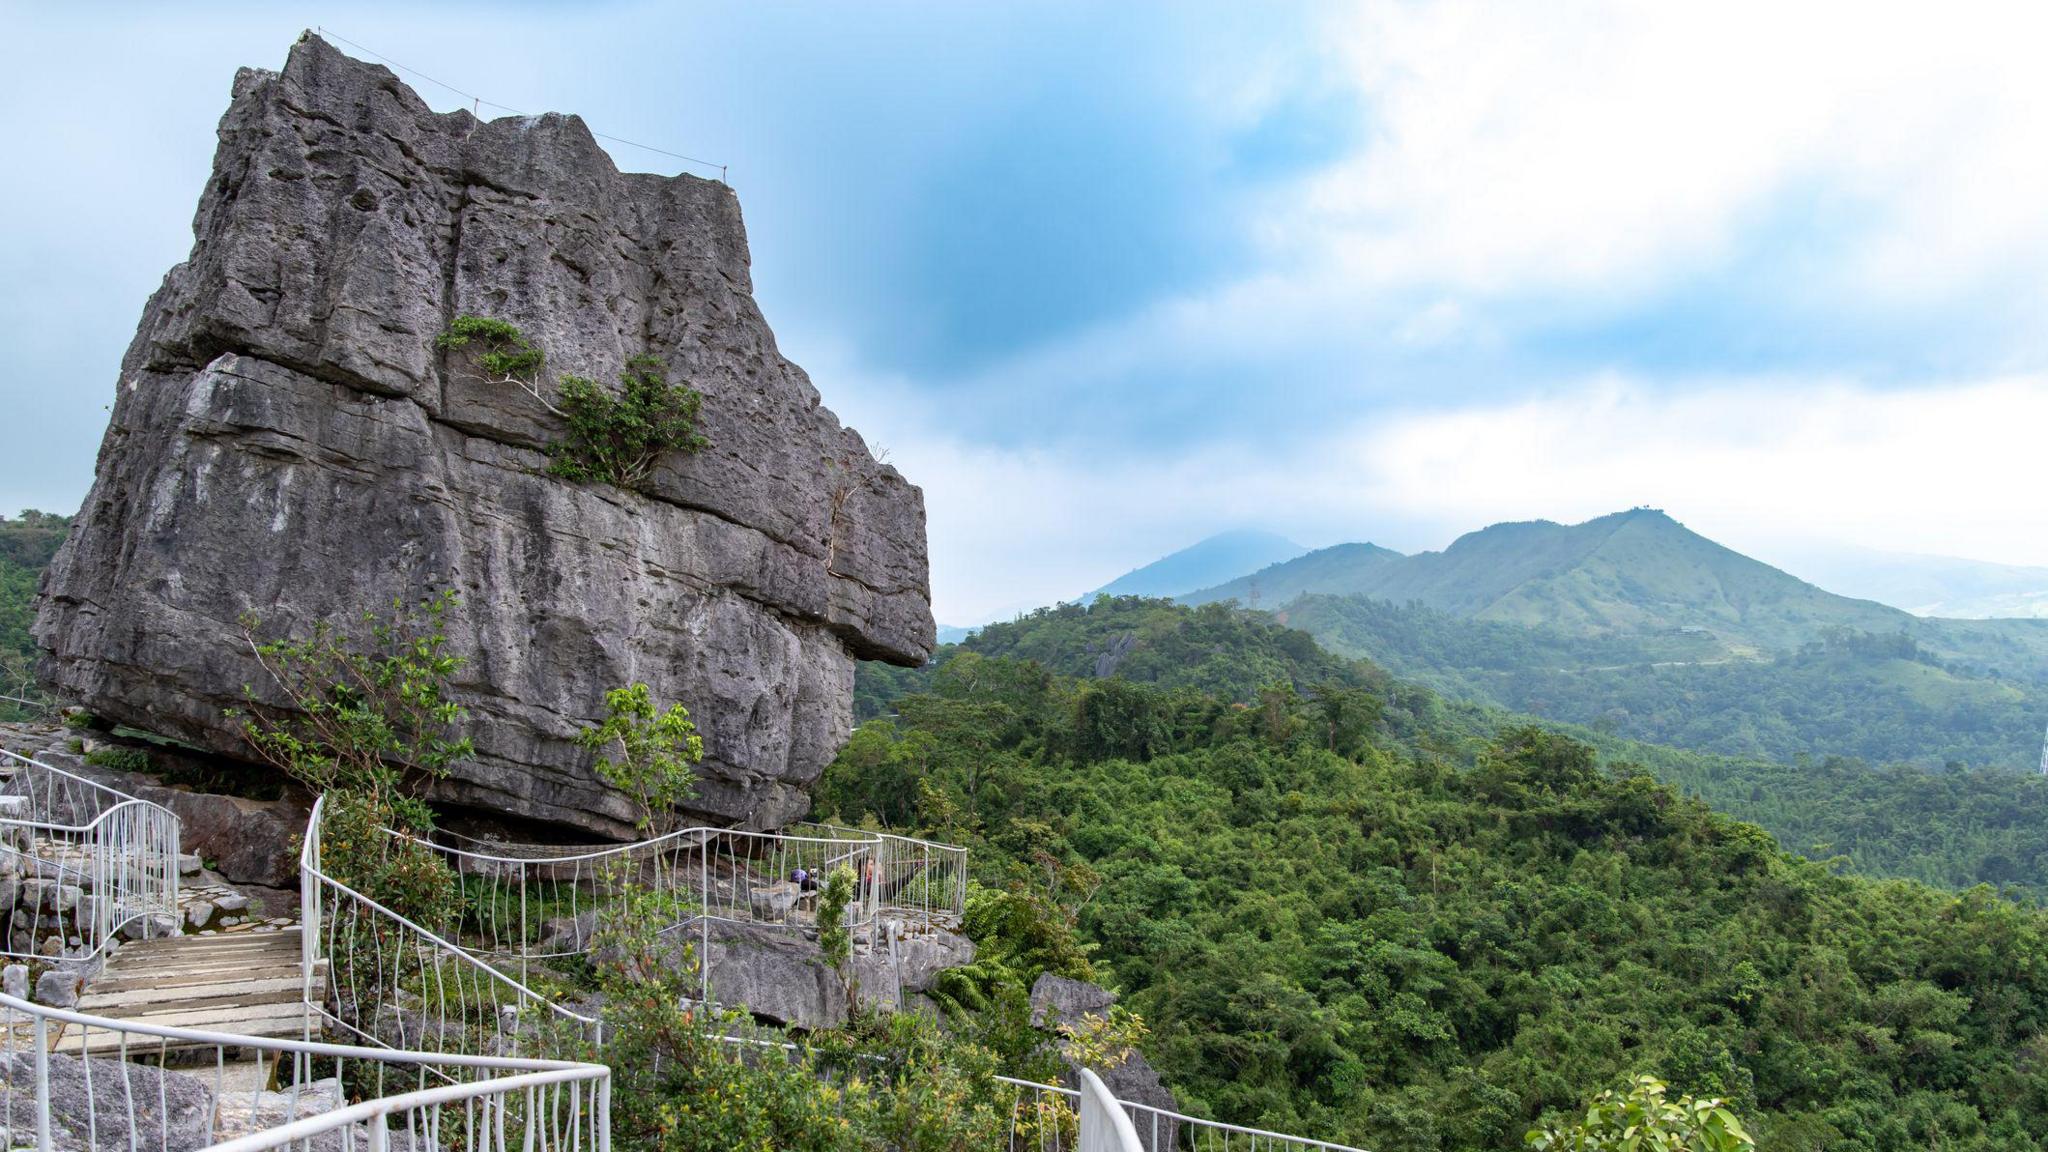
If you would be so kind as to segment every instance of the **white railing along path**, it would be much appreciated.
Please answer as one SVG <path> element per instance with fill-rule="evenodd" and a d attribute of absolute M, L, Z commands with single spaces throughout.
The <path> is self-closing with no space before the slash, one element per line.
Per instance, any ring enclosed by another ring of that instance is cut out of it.
<path fill-rule="evenodd" d="M 0 749 L 0 870 L 19 875 L 26 920 L 17 915 L 0 943 L 0 952 L 15 956 L 47 955 L 52 938 L 64 955 L 90 956 L 106 950 L 123 927 L 149 916 L 174 924 L 178 913 L 180 823 L 168 809 L 34 759 Z"/>
<path fill-rule="evenodd" d="M 206 1145 L 216 1152 L 283 1148 L 381 1152 L 394 1144 L 414 1152 L 608 1152 L 610 1070 L 601 1064 L 328 1044 L 149 1025 L 42 1006 L 0 993 L 0 1137 L 8 1147 L 53 1152 L 60 1147 L 157 1152 L 186 1152 Z M 90 1042 L 95 1031 L 116 1033 L 115 1058 L 80 1058 L 51 1052 L 59 1030 Z M 361 1102 L 348 1106 L 344 1095 L 361 1095 Z"/>

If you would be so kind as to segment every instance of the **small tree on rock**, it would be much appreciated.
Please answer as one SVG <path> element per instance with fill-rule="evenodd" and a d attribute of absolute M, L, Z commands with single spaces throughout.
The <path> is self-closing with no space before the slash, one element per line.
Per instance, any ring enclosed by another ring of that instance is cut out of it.
<path fill-rule="evenodd" d="M 703 757 L 702 740 L 686 709 L 679 703 L 658 712 L 647 683 L 636 683 L 606 693 L 607 719 L 579 734 L 579 744 L 600 756 L 594 767 L 599 778 L 630 796 L 642 813 L 637 826 L 655 836 L 667 830 L 676 804 L 695 796 L 695 767 Z"/>

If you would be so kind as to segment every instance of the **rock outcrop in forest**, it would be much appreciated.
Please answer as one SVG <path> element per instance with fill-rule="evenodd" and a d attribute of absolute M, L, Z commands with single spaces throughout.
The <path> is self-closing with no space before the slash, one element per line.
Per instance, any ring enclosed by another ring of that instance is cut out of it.
<path fill-rule="evenodd" d="M 351 59 L 310 33 L 294 46 L 283 72 L 241 71 L 195 222 L 195 249 L 151 298 L 124 362 L 93 489 L 45 584 L 36 630 L 47 689 L 97 714 L 241 757 L 250 754 L 228 713 L 261 678 L 238 621 L 252 613 L 268 635 L 294 635 L 450 586 L 462 597 L 449 637 L 467 663 L 458 681 L 478 755 L 435 786 L 437 798 L 617 835 L 629 830 L 632 806 L 597 782 L 573 734 L 600 714 L 606 689 L 645 680 L 660 700 L 686 702 L 706 737 L 700 813 L 772 828 L 806 810 L 806 790 L 847 735 L 855 660 L 921 663 L 933 648 L 922 494 L 828 412 L 803 371 L 782 357 L 753 297 L 739 202 L 720 181 L 619 172 L 576 116 L 481 120 L 463 111 L 437 115 L 387 69 Z M 612 382 L 631 358 L 648 354 L 702 395 L 702 451 L 669 453 L 634 492 L 546 475 L 560 420 L 520 386 L 484 382 L 435 340 L 460 315 L 503 318 L 545 348 L 551 370 Z"/>

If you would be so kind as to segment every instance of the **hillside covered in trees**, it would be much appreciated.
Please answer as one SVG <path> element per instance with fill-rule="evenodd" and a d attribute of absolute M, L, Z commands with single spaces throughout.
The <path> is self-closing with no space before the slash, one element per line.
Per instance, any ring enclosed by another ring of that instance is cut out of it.
<path fill-rule="evenodd" d="M 15 518 L 0 517 L 0 694 L 22 695 L 31 690 L 35 651 L 30 632 L 34 616 L 34 601 L 40 578 L 69 530 L 70 518 L 27 509 Z"/>
<path fill-rule="evenodd" d="M 1639 508 L 1568 526 L 1542 521 L 1497 524 L 1462 536 L 1442 551 L 1405 555 L 1369 544 L 1341 543 L 1175 598 L 1192 606 L 1226 601 L 1267 610 L 1342 654 L 1361 657 L 1459 699 L 1694 751 L 1780 761 L 1837 756 L 1930 769 L 1979 767 L 2029 772 L 2037 765 L 2048 720 L 2048 619 L 1925 619 L 1879 603 L 1837 595 L 1698 535 L 1659 510 Z"/>
<path fill-rule="evenodd" d="M 1877 764 L 2029 770 L 2037 761 L 2048 716 L 2048 681 L 1991 673 L 1960 658 L 1945 658 L 1905 631 L 1871 632 L 1832 627 L 1786 652 L 1733 656 L 1708 632 L 1579 634 L 1554 627 L 1458 617 L 1417 602 L 1398 604 L 1361 596 L 1302 595 L 1275 614 L 1278 619 L 1312 634 L 1332 651 L 1367 659 L 1446 694 L 1651 742 L 1728 755 L 1779 760 L 1846 756 Z"/>
<path fill-rule="evenodd" d="M 1680 1090 L 1731 1096 L 1767 1149 L 2035 1148 L 2048 1125 L 2048 981 L 2043 914 L 1983 887 L 1961 893 L 1853 875 L 1782 851 L 1768 836 L 1575 739 L 1522 723 L 1480 737 L 1487 718 L 1315 650 L 1259 616 L 1130 599 L 1040 612 L 948 652 L 884 718 L 863 726 L 821 784 L 820 809 L 973 844 L 984 879 L 1058 904 L 1154 1034 L 1147 1051 L 1191 1104 L 1225 1118 L 1318 1133 L 1382 1150 L 1517 1147 L 1525 1127 L 1635 1073 L 1660 1074 Z M 1235 665 L 1266 678 L 1244 693 Z"/>

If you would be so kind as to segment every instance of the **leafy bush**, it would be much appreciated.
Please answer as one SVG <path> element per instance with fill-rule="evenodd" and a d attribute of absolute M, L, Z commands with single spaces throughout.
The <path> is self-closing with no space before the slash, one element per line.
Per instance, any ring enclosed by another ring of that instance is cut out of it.
<path fill-rule="evenodd" d="M 817 903 L 816 924 L 821 955 L 829 966 L 842 973 L 851 954 L 852 936 L 845 922 L 846 910 L 854 894 L 856 878 L 852 868 L 842 865 L 830 873 L 824 883 Z"/>
<path fill-rule="evenodd" d="M 1536 1152 L 1751 1152 L 1757 1145 L 1723 1101 L 1682 1096 L 1676 1101 L 1666 1099 L 1667 1086 L 1652 1076 L 1639 1076 L 1624 1095 L 1611 1090 L 1601 1093 L 1579 1121 L 1566 1127 L 1531 1130 L 1525 1141 Z"/>
<path fill-rule="evenodd" d="M 444 858 L 429 847 L 423 838 L 430 829 L 423 804 L 399 804 L 359 791 L 343 789 L 327 793 L 322 812 L 320 866 L 329 876 L 413 922 L 436 927 L 454 922 L 462 909 L 462 896 L 457 877 Z M 368 949 L 368 955 L 382 955 L 377 949 Z"/>
<path fill-rule="evenodd" d="M 1150 1034 L 1141 1017 L 1119 1004 L 1111 1006 L 1107 1014 L 1084 1013 L 1078 1020 L 1053 1022 L 1055 1030 L 1060 1034 L 1062 1054 L 1076 1065 L 1098 1071 L 1106 1071 L 1122 1065 Z"/>
<path fill-rule="evenodd" d="M 564 438 L 549 447 L 549 474 L 575 482 L 598 482 L 629 490 L 643 484 L 663 455 L 672 452 L 696 452 L 707 444 L 697 427 L 702 405 L 702 395 L 686 385 L 670 383 L 661 359 L 646 354 L 628 360 L 615 393 L 594 380 L 565 374 L 551 390 L 544 380 L 545 353 L 516 326 L 500 319 L 463 314 L 436 339 L 441 348 L 465 352 L 476 371 L 471 376 L 487 383 L 517 385 L 567 424 Z"/>
<path fill-rule="evenodd" d="M 644 890 L 630 890 L 601 917 L 596 945 L 606 1018 L 606 1040 L 600 1057 L 614 1069 L 612 1135 L 618 1147 L 633 1152 L 663 1149 L 786 1149 L 801 1152 L 865 1152 L 877 1148 L 969 1152 L 1000 1146 L 1009 1116 L 1010 1094 L 993 1082 L 994 1060 L 973 1045 L 950 1040 L 921 1018 L 905 1016 L 878 1021 L 860 1031 L 800 1038 L 785 1048 L 782 1033 L 760 1034 L 746 1017 L 696 1004 L 698 959 L 690 946 L 662 936 L 663 919 Z"/>
<path fill-rule="evenodd" d="M 491 378 L 535 387 L 545 360 L 544 352 L 532 344 L 516 326 L 500 319 L 463 315 L 455 319 L 436 342 L 444 349 L 470 349 L 473 362 Z"/>
<path fill-rule="evenodd" d="M 288 703 L 281 706 L 265 702 L 253 688 L 245 688 L 250 708 L 241 715 L 243 735 L 263 759 L 319 792 L 336 788 L 362 792 L 378 807 L 403 807 L 399 786 L 406 769 L 441 776 L 448 766 L 473 754 L 472 741 L 453 732 L 467 714 L 449 695 L 449 684 L 465 661 L 446 652 L 446 616 L 459 602 L 454 590 L 445 590 L 409 607 L 395 600 L 389 618 L 364 613 L 370 644 L 358 647 L 323 620 L 305 640 L 257 641 L 258 619 L 243 618 L 244 635 L 273 686 Z"/>
<path fill-rule="evenodd" d="M 569 423 L 565 439 L 550 448 L 552 475 L 574 481 L 596 481 L 631 490 L 644 482 L 663 455 L 671 451 L 696 452 L 708 442 L 696 431 L 702 398 L 695 390 L 668 382 L 663 364 L 653 356 L 638 356 L 627 362 L 618 396 L 595 382 L 576 376 L 563 376 L 558 389 L 560 409 Z"/>
<path fill-rule="evenodd" d="M 253 687 L 245 689 L 251 705 L 241 716 L 244 736 L 263 759 L 326 796 L 321 845 L 323 869 L 340 882 L 416 922 L 438 926 L 459 913 L 459 888 L 448 864 L 420 840 L 432 827 L 432 811 L 403 789 L 408 770 L 435 776 L 474 752 L 470 738 L 456 734 L 467 713 L 450 697 L 450 683 L 464 661 L 447 653 L 446 618 L 459 599 L 447 589 L 411 607 L 395 601 L 388 617 L 364 614 L 369 644 L 356 646 L 323 620 L 305 640 L 256 641 L 257 619 L 243 620 L 245 636 L 287 707 L 260 701 Z"/>
<path fill-rule="evenodd" d="M 605 721 L 580 733 L 577 740 L 584 748 L 600 753 L 617 747 L 617 757 L 601 756 L 593 767 L 600 779 L 628 794 L 642 813 L 638 827 L 659 833 L 672 818 L 675 805 L 694 796 L 695 767 L 703 757 L 702 741 L 686 709 L 678 703 L 658 712 L 647 684 L 637 683 L 607 692 Z"/>

